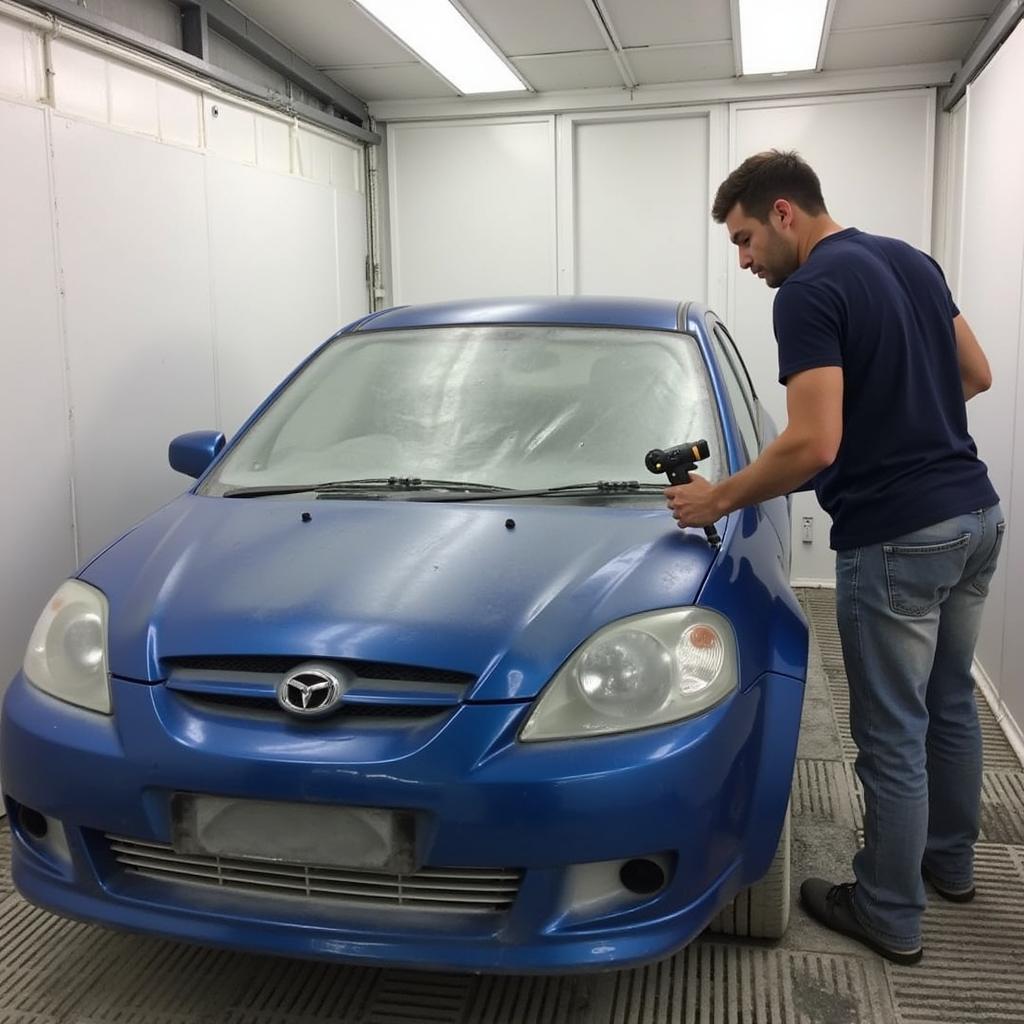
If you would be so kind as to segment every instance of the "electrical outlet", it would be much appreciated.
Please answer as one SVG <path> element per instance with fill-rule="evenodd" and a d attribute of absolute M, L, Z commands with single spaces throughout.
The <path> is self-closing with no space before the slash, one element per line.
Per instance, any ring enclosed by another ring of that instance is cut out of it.
<path fill-rule="evenodd" d="M 802 519 L 802 542 L 806 544 L 813 544 L 813 531 L 814 521 L 813 516 L 804 516 Z"/>

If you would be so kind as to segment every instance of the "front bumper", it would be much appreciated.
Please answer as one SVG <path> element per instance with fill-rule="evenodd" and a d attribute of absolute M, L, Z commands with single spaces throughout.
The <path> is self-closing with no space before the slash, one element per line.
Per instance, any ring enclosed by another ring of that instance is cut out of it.
<path fill-rule="evenodd" d="M 113 679 L 114 717 L 101 716 L 55 701 L 18 676 L 6 694 L 0 743 L 3 790 L 12 803 L 12 878 L 27 900 L 66 916 L 163 936 L 252 951 L 366 963 L 471 971 L 562 971 L 628 965 L 665 956 L 693 939 L 736 893 L 759 879 L 772 859 L 788 800 L 804 683 L 782 675 L 763 675 L 751 688 L 691 722 L 613 737 L 535 744 L 515 741 L 531 704 L 464 704 L 437 729 L 408 731 L 399 747 L 347 732 L 284 730 L 182 711 L 163 687 Z M 108 855 L 105 834 L 170 843 L 170 796 L 175 792 L 208 793 L 244 798 L 408 809 L 417 813 L 419 858 L 425 866 L 519 869 L 524 873 L 515 903 L 504 912 L 476 915 L 390 908 L 372 910 L 129 877 Z M 610 902 L 579 900 L 579 865 L 656 856 L 672 864 L 667 883 L 656 895 Z M 41 844 L 18 824 L 20 807 L 30 808 L 58 824 L 67 844 Z"/>

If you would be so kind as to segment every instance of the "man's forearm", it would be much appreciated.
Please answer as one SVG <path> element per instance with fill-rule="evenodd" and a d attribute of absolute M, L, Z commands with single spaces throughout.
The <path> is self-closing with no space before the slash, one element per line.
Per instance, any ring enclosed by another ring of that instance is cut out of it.
<path fill-rule="evenodd" d="M 715 497 L 721 508 L 721 515 L 795 491 L 830 463 L 824 461 L 816 444 L 811 440 L 796 436 L 786 429 L 762 453 L 757 460 L 738 473 L 722 481 L 715 489 Z"/>

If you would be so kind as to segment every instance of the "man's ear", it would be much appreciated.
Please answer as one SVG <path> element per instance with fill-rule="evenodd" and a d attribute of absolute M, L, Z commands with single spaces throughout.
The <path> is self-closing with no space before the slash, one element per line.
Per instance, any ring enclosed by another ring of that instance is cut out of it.
<path fill-rule="evenodd" d="M 788 200 L 782 199 L 777 199 L 773 204 L 771 212 L 777 216 L 778 220 L 778 224 L 780 228 L 787 228 L 792 226 L 794 213 L 792 204 Z"/>

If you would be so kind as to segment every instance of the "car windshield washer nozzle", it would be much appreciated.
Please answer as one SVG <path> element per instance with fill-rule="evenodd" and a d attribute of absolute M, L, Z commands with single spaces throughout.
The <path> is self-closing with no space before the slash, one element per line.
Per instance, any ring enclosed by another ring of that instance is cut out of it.
<path fill-rule="evenodd" d="M 703 439 L 693 442 L 689 442 L 666 449 L 651 449 L 645 457 L 646 468 L 653 474 L 666 473 L 671 485 L 684 485 L 690 483 L 689 474 L 697 469 L 697 462 L 709 458 L 710 450 L 707 440 Z M 713 547 L 720 547 L 721 541 L 714 524 L 703 527 L 709 544 Z"/>

